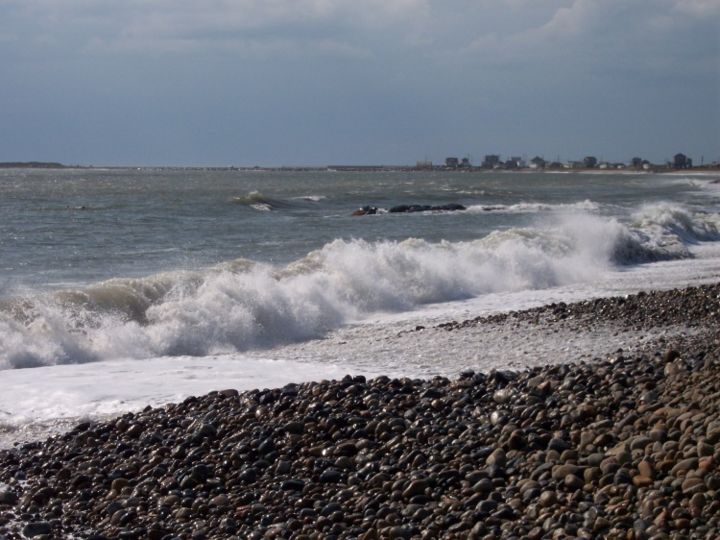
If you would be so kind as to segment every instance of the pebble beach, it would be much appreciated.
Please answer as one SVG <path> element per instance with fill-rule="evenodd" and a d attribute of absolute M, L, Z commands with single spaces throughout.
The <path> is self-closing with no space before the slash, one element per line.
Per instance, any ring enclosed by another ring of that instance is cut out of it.
<path fill-rule="evenodd" d="M 517 331 L 538 325 L 546 330 L 615 325 L 634 329 L 630 337 L 681 326 L 689 331 L 643 341 L 632 338 L 606 355 L 569 361 L 541 355 L 523 370 L 464 371 L 459 377 L 423 379 L 354 376 L 241 393 L 230 388 L 102 422 L 84 422 L 64 434 L 0 451 L 0 538 L 166 539 L 285 538 L 304 539 L 459 538 L 708 538 L 720 537 L 720 356 L 720 285 L 703 286 L 562 304 L 408 330 L 408 334 L 439 330 L 458 334 L 479 327 Z"/>

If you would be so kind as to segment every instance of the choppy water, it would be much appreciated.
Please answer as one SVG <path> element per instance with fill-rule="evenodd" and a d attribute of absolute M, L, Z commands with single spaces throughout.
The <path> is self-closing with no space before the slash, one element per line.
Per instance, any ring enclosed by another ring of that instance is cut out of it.
<path fill-rule="evenodd" d="M 350 324 L 362 328 L 369 342 L 394 323 L 527 305 L 556 298 L 579 298 L 641 288 L 674 286 L 717 279 L 720 218 L 720 187 L 713 176 L 608 174 L 387 172 L 381 173 L 145 170 L 0 170 L 0 364 L 7 396 L 44 388 L 55 392 L 71 415 L 76 397 L 66 374 L 90 386 L 113 366 L 122 373 L 144 374 L 160 388 L 175 357 L 180 378 L 200 392 L 216 386 L 268 385 L 282 375 L 312 378 L 359 366 L 342 362 L 354 355 L 322 345 L 314 355 L 315 340 L 340 335 Z M 125 380 L 114 393 L 90 397 L 98 403 L 157 402 L 177 393 L 141 391 Z M 457 202 L 469 208 L 462 212 L 397 214 L 381 211 L 400 204 L 439 205 Z M 215 375 L 194 387 L 191 366 L 210 366 Z M 368 372 L 382 372 L 389 359 L 380 354 L 360 365 Z M 367 204 L 382 209 L 374 216 L 352 216 L 352 211 Z M 223 361 L 245 373 L 224 381 Z M 18 406 L 0 402 L 11 424 Z M 402 353 L 395 352 L 392 369 L 402 371 Z M 28 419 L 53 416 L 58 410 L 28 415 Z M 280 365 L 258 363 L 258 358 L 280 360 Z"/>

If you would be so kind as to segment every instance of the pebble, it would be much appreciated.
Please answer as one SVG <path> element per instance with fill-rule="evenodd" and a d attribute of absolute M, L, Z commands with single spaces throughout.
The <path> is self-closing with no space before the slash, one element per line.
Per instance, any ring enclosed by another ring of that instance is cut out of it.
<path fill-rule="evenodd" d="M 45 521 L 36 521 L 34 522 L 30 522 L 22 528 L 22 534 L 26 537 L 31 538 L 46 535 L 52 534 L 52 528 L 51 524 Z"/>

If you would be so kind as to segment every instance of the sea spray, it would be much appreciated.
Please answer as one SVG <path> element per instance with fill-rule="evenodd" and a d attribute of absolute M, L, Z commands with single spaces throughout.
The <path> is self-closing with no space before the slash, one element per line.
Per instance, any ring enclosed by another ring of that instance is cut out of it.
<path fill-rule="evenodd" d="M 340 326 L 378 312 L 406 312 L 424 304 L 471 298 L 494 292 L 528 290 L 595 281 L 611 268 L 635 263 L 690 256 L 683 241 L 718 238 L 709 216 L 693 215 L 679 206 L 641 208 L 635 227 L 629 228 L 615 220 L 581 212 L 555 215 L 537 226 L 508 228 L 467 242 L 434 242 L 413 238 L 402 241 L 335 240 L 284 268 L 240 259 L 201 270 L 166 272 L 138 279 L 114 279 L 81 289 L 14 299 L 0 313 L 0 364 L 1 368 L 27 367 L 108 359 L 189 355 L 200 356 L 268 347 L 321 337 Z"/>
<path fill-rule="evenodd" d="M 633 227 L 640 231 L 644 231 L 655 237 L 661 244 L 663 239 L 673 244 L 679 241 L 686 243 L 695 243 L 701 241 L 715 241 L 720 240 L 720 233 L 718 229 L 720 222 L 718 214 L 698 213 L 692 213 L 683 206 L 667 202 L 642 205 L 633 215 Z"/>

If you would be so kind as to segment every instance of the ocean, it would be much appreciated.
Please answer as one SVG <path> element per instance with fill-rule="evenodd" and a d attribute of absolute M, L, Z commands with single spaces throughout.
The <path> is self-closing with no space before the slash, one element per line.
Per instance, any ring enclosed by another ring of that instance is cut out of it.
<path fill-rule="evenodd" d="M 454 336 L 408 331 L 452 320 L 551 303 L 716 282 L 720 279 L 720 185 L 717 174 L 494 172 L 383 172 L 126 169 L 10 170 L 0 170 L 0 442 L 25 433 L 49 433 L 71 423 L 165 403 L 213 390 L 276 387 L 291 382 L 338 378 L 348 373 L 415 377 L 452 376 L 467 368 L 521 367 L 562 354 L 564 358 L 608 346 L 614 337 L 600 335 L 575 342 L 567 336 L 546 337 L 528 350 L 517 335 L 487 336 L 478 330 Z M 464 211 L 396 213 L 387 210 L 402 204 L 442 205 L 462 203 Z M 367 205 L 379 208 L 375 215 L 353 216 L 354 210 Z"/>

